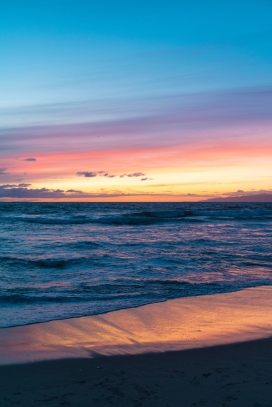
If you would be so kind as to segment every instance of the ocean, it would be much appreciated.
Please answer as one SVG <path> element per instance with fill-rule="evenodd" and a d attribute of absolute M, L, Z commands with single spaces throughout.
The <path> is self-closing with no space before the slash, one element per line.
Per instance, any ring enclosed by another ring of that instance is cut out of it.
<path fill-rule="evenodd" d="M 237 291 L 247 287 L 272 284 L 272 203 L 253 204 L 206 203 L 13 203 L 1 202 L 0 207 L 0 328 L 96 314 L 158 302 L 173 298 Z"/>

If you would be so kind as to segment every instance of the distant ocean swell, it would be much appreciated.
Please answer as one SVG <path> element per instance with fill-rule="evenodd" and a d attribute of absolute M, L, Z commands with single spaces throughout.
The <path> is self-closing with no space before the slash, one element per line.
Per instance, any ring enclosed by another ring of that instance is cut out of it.
<path fill-rule="evenodd" d="M 101 313 L 123 308 L 132 307 L 179 297 L 219 293 L 239 290 L 248 287 L 272 284 L 272 204 L 235 204 L 191 203 L 187 204 L 161 203 L 134 204 L 22 203 L 0 203 L 0 327 L 12 326 Z"/>
<path fill-rule="evenodd" d="M 265 219 L 272 220 L 272 210 L 252 209 L 238 207 L 225 210 L 187 211 L 178 210 L 172 211 L 149 211 L 134 213 L 128 213 L 120 215 L 110 216 L 104 215 L 100 217 L 76 216 L 63 217 L 41 216 L 4 216 L 0 221 L 19 222 L 24 222 L 46 224 L 67 225 L 72 224 L 76 225 L 81 224 L 95 223 L 109 225 L 136 225 L 157 223 L 162 222 L 193 221 L 205 221 L 209 218 L 222 219 L 220 220 L 229 219 Z"/>

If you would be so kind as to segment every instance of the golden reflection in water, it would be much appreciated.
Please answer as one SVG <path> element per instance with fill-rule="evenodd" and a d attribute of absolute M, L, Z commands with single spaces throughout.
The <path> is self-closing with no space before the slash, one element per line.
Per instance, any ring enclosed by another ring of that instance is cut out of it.
<path fill-rule="evenodd" d="M 88 357 L 96 355 L 132 354 L 186 349 L 230 343 L 272 336 L 272 287 L 259 287 L 233 293 L 194 297 L 188 297 L 126 310 L 117 311 L 102 315 L 70 319 L 37 324 L 21 327 L 0 329 L 0 364 L 68 357 Z"/>

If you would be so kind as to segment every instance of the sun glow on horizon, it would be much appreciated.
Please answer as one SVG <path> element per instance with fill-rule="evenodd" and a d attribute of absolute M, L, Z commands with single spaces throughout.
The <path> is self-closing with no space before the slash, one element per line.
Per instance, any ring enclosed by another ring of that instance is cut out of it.
<path fill-rule="evenodd" d="M 271 35 L 270 6 L 253 1 L 244 8 L 244 2 L 227 7 L 208 1 L 203 9 L 203 2 L 196 1 L 197 6 L 175 2 L 153 1 L 127 5 L 117 1 L 114 7 L 106 0 L 104 6 L 80 0 L 76 8 L 62 0 L 55 5 L 33 4 L 28 11 L 16 0 L 16 6 L 4 5 L 0 18 L 0 27 L 4 40 L 1 44 L 3 59 L 0 69 L 1 96 L 0 101 L 0 200 L 153 201 L 172 201 L 197 200 L 234 193 L 241 190 L 247 193 L 254 190 L 271 191 L 272 165 L 272 68 Z"/>

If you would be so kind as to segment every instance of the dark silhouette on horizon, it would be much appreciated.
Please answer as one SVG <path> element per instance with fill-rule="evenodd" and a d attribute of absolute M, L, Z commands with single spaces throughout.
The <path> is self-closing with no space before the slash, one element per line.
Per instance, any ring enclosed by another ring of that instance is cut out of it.
<path fill-rule="evenodd" d="M 229 196 L 225 198 L 220 197 L 208 199 L 200 202 L 230 202 L 237 203 L 241 202 L 256 203 L 272 203 L 272 194 L 263 193 L 261 194 L 250 195 L 234 196 Z"/>

